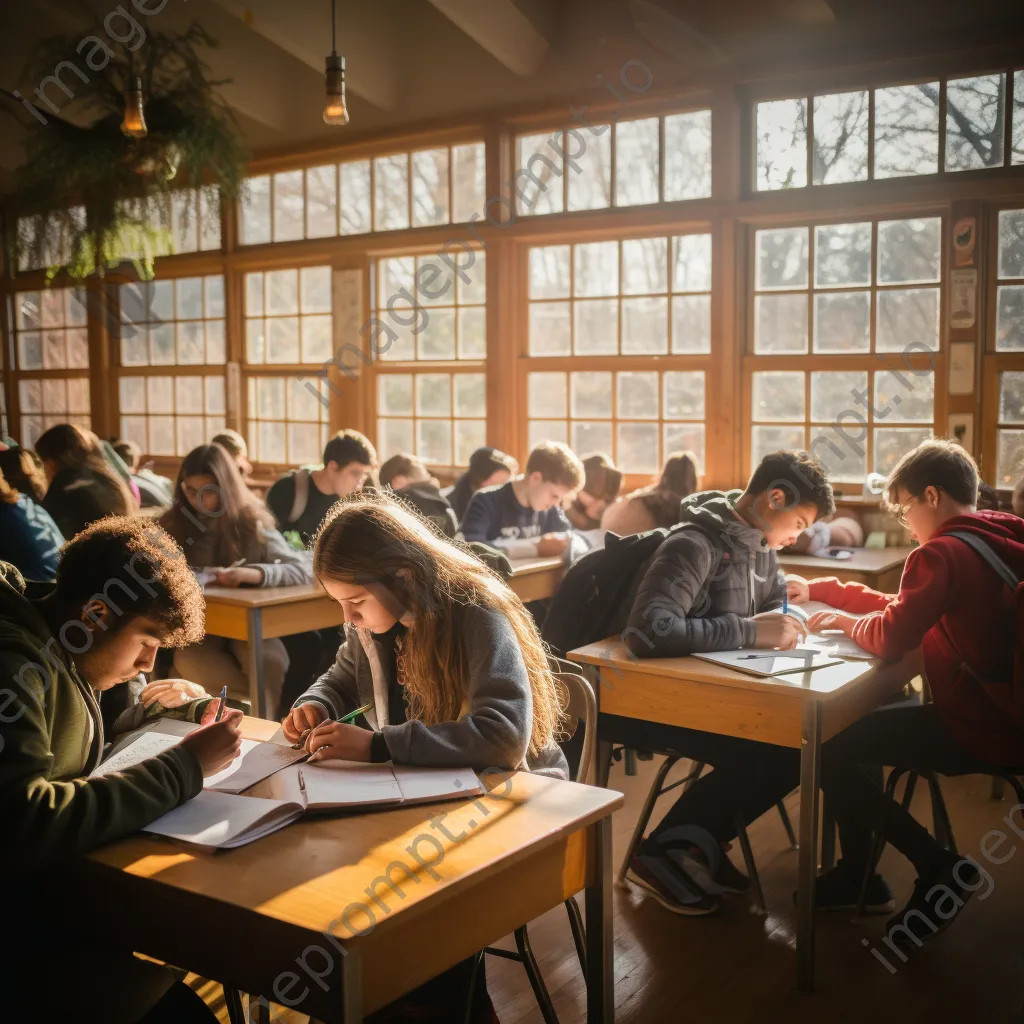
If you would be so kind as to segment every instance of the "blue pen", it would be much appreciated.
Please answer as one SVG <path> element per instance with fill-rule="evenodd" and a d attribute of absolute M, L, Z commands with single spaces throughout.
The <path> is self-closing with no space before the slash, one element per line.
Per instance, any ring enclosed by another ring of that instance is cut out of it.
<path fill-rule="evenodd" d="M 782 614 L 787 616 L 788 612 L 788 591 L 784 592 L 783 599 Z"/>

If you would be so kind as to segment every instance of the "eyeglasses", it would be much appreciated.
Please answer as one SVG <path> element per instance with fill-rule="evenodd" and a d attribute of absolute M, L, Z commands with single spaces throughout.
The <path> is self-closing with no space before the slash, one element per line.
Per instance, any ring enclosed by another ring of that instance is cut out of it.
<path fill-rule="evenodd" d="M 916 499 L 912 497 L 910 501 L 905 504 L 898 506 L 894 513 L 894 517 L 899 525 L 905 528 L 909 527 L 908 513 L 913 504 Z"/>

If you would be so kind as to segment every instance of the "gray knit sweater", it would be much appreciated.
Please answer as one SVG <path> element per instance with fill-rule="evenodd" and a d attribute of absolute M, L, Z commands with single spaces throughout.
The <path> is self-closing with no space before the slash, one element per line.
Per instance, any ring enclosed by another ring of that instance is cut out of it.
<path fill-rule="evenodd" d="M 383 734 L 393 762 L 428 767 L 455 767 L 523 769 L 567 780 L 568 766 L 559 746 L 553 742 L 532 759 L 527 754 L 532 725 L 532 698 L 526 667 L 515 635 L 506 619 L 495 610 L 477 606 L 465 607 L 460 631 L 466 645 L 472 685 L 459 720 L 431 725 L 413 719 L 398 725 L 382 725 L 388 722 L 388 684 L 373 633 L 346 625 L 346 636 L 333 666 L 296 700 L 294 707 L 313 700 L 323 705 L 334 719 L 369 703 L 375 708 L 365 716 L 373 729 Z"/>
<path fill-rule="evenodd" d="M 280 532 L 271 528 L 264 527 L 260 541 L 249 543 L 241 553 L 246 558 L 244 566 L 262 569 L 263 575 L 262 587 L 290 586 L 311 583 L 313 579 L 311 558 L 310 553 L 296 550 L 290 547 Z M 194 538 L 194 543 L 188 546 L 187 553 L 189 564 L 198 568 L 215 568 L 214 543 L 212 531 Z"/>

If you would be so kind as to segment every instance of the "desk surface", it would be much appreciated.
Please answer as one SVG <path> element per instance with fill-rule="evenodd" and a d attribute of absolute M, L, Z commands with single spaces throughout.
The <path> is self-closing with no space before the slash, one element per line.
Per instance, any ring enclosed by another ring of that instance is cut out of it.
<path fill-rule="evenodd" d="M 804 554 L 778 554 L 778 560 L 781 566 L 786 569 L 801 568 L 815 570 L 816 576 L 829 576 L 838 571 L 850 571 L 870 573 L 881 573 L 902 565 L 913 548 L 908 546 L 880 549 L 853 549 L 852 558 L 841 560 L 829 557 Z"/>
<path fill-rule="evenodd" d="M 693 657 L 638 659 L 625 648 L 619 638 L 614 637 L 568 652 L 569 660 L 618 672 L 674 679 L 766 694 L 788 695 L 820 700 L 830 700 L 839 695 L 843 690 L 875 672 L 878 664 L 874 659 L 851 660 L 809 671 L 787 673 L 781 676 L 759 677 L 736 671 L 716 663 Z"/>
<path fill-rule="evenodd" d="M 240 587 L 236 588 L 213 585 L 204 588 L 204 595 L 208 603 L 212 601 L 220 604 L 251 608 L 259 608 L 321 599 L 331 601 L 330 597 L 319 583 L 264 588 L 254 587 Z"/>
<path fill-rule="evenodd" d="M 513 571 L 513 579 L 547 571 L 565 568 L 564 558 L 560 557 L 520 559 L 511 560 Z"/>

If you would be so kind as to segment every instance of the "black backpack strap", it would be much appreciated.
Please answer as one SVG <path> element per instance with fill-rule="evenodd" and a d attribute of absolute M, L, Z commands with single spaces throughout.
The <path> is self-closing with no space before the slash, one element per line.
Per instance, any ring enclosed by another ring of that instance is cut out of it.
<path fill-rule="evenodd" d="M 1013 571 L 996 553 L 988 543 L 975 534 L 967 531 L 950 531 L 947 536 L 955 537 L 966 543 L 980 555 L 1013 592 L 1022 582 Z"/>

